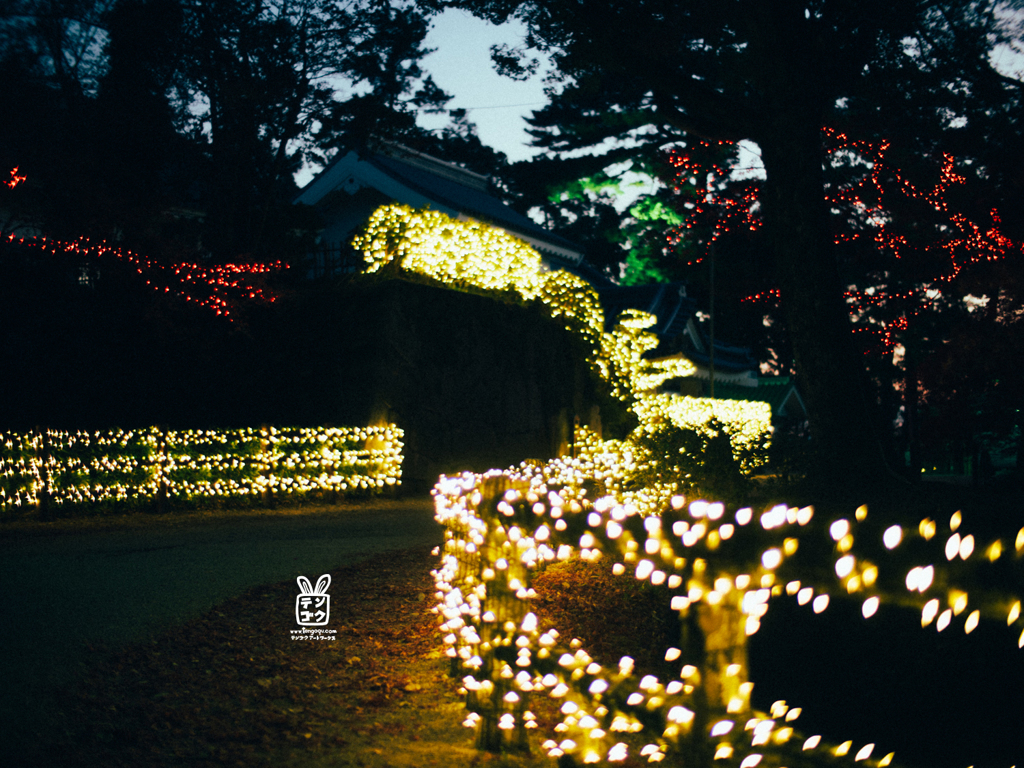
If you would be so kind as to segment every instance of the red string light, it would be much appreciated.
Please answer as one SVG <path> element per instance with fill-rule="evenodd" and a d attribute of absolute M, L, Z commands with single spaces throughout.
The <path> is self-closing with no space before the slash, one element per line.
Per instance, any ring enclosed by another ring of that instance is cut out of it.
<path fill-rule="evenodd" d="M 687 182 L 696 188 L 698 196 L 690 202 L 683 225 L 667 233 L 666 238 L 669 247 L 674 247 L 687 238 L 684 230 L 691 230 L 700 225 L 710 226 L 711 234 L 708 244 L 715 241 L 723 234 L 741 227 L 754 231 L 762 225 L 758 211 L 758 188 L 753 182 L 741 185 L 731 182 L 726 193 L 724 182 L 730 177 L 731 171 L 714 162 L 708 163 L 695 159 L 691 154 L 674 149 L 666 158 L 676 177 L 675 191 L 680 193 Z M 702 140 L 698 146 L 703 150 L 710 150 L 713 144 Z M 691 266 L 704 261 L 703 256 L 687 263 Z M 717 146 L 727 146 L 729 142 L 717 142 Z"/>
<path fill-rule="evenodd" d="M 189 263 L 165 264 L 104 242 L 94 243 L 85 237 L 69 242 L 50 239 L 44 236 L 32 237 L 18 237 L 11 233 L 5 237 L 7 242 L 29 247 L 35 247 L 52 254 L 62 253 L 97 258 L 114 258 L 133 267 L 155 291 L 173 295 L 212 310 L 218 315 L 233 321 L 232 312 L 244 301 L 271 303 L 277 300 L 277 295 L 259 284 L 258 278 L 285 270 L 289 266 L 281 261 L 264 264 L 229 264 L 204 266 Z M 12 180 L 3 182 L 12 189 L 25 180 L 26 176 L 16 176 L 16 168 L 11 171 Z"/>
<path fill-rule="evenodd" d="M 8 188 L 13 189 L 26 180 L 27 176 L 17 174 L 19 167 L 15 167 L 10 172 L 10 178 L 1 183 L 5 184 Z"/>
<path fill-rule="evenodd" d="M 913 288 L 902 290 L 883 285 L 849 290 L 844 294 L 853 320 L 860 323 L 854 330 L 874 336 L 874 351 L 891 352 L 914 318 L 937 308 L 942 298 L 942 286 L 951 284 L 967 267 L 985 261 L 993 262 L 1021 254 L 1024 245 L 1003 234 L 998 210 L 989 211 L 990 222 L 984 225 L 949 207 L 948 192 L 967 180 L 956 171 L 955 157 L 944 152 L 938 160 L 938 179 L 930 186 L 917 183 L 887 158 L 892 143 L 857 140 L 828 127 L 822 130 L 830 157 L 852 156 L 865 167 L 865 173 L 847 183 L 830 185 L 824 197 L 830 208 L 854 212 L 859 229 L 834 232 L 835 244 L 868 243 L 875 252 L 918 265 L 930 265 L 931 272 L 912 279 Z M 700 142 L 691 149 L 671 151 L 667 159 L 674 175 L 673 189 L 679 194 L 688 184 L 697 194 L 683 206 L 684 223 L 666 235 L 669 246 L 675 246 L 697 227 L 712 230 L 704 251 L 724 233 L 744 228 L 755 231 L 760 225 L 759 182 L 729 180 L 730 170 L 714 162 L 705 162 L 698 158 L 712 148 L 712 143 Z M 912 224 L 919 225 L 932 217 L 928 238 L 908 237 L 894 211 L 907 208 L 918 209 Z M 777 304 L 781 296 L 776 288 L 744 297 L 745 302 Z M 703 256 L 688 263 L 701 263 Z"/>

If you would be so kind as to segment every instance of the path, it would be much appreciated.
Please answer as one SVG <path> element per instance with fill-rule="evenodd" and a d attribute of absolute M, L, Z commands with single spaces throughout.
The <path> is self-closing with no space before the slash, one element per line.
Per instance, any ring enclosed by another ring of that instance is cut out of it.
<path fill-rule="evenodd" d="M 54 688 L 73 680 L 78 670 L 89 663 L 87 643 L 99 641 L 117 644 L 148 638 L 173 625 L 201 615 L 219 603 L 257 585 L 306 576 L 314 582 L 321 573 L 352 564 L 377 553 L 442 542 L 442 528 L 434 521 L 429 500 L 396 501 L 286 516 L 244 516 L 215 519 L 196 519 L 169 526 L 0 538 L 0 755 L 6 754 L 25 739 L 39 737 L 48 710 L 60 704 L 54 700 Z M 344 584 L 332 584 L 330 594 L 341 594 Z M 287 614 L 295 609 L 292 604 L 280 606 Z"/>

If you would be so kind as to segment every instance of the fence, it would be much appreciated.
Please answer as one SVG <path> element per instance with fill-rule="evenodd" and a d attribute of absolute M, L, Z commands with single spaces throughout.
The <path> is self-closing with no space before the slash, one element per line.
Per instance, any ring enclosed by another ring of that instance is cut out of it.
<path fill-rule="evenodd" d="M 61 506 L 138 507 L 170 501 L 191 501 L 250 497 L 266 499 L 270 494 L 302 495 L 314 492 L 340 493 L 356 491 L 375 492 L 401 483 L 402 430 L 393 425 L 381 427 L 347 428 L 262 428 L 174 431 L 157 428 L 95 432 L 43 430 L 24 433 L 4 433 L 0 438 L 0 513 L 7 515 L 35 507 L 46 515 Z"/>
<path fill-rule="evenodd" d="M 316 279 L 358 273 L 365 265 L 364 258 L 362 252 L 356 251 L 345 243 L 319 245 L 314 250 L 307 254 L 306 260 L 307 268 L 307 278 Z"/>

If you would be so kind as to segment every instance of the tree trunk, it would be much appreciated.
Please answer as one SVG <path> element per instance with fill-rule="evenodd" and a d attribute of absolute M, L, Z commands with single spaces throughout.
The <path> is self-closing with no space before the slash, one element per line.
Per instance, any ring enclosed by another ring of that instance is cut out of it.
<path fill-rule="evenodd" d="M 857 358 L 828 223 L 823 180 L 821 127 L 813 114 L 800 109 L 798 99 L 782 99 L 786 106 L 769 117 L 770 125 L 759 139 L 767 176 L 763 199 L 764 219 L 776 264 L 785 320 L 791 337 L 798 380 L 807 403 L 817 478 L 833 485 L 837 482 L 849 488 L 890 475 L 877 427 L 876 406 L 869 400 L 866 370 Z"/>

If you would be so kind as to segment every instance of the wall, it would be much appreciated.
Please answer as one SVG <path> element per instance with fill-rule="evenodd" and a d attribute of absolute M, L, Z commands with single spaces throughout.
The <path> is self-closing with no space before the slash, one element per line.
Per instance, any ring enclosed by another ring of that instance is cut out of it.
<path fill-rule="evenodd" d="M 322 295 L 305 308 L 319 324 L 324 354 L 331 359 L 321 383 L 328 390 L 317 394 L 318 407 L 338 423 L 397 422 L 406 432 L 404 482 L 416 488 L 430 487 L 441 473 L 509 466 L 528 458 L 547 459 L 566 447 L 576 415 L 586 425 L 597 419 L 597 402 L 610 406 L 597 390 L 580 341 L 535 310 L 479 296 L 400 280 L 358 282 Z M 331 303 L 329 312 L 315 311 Z"/>

